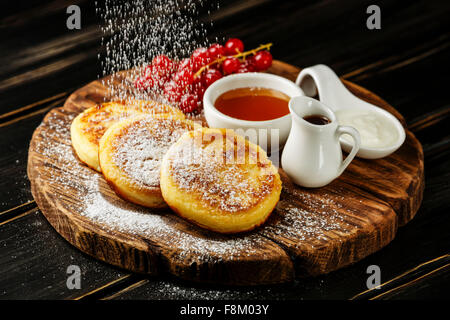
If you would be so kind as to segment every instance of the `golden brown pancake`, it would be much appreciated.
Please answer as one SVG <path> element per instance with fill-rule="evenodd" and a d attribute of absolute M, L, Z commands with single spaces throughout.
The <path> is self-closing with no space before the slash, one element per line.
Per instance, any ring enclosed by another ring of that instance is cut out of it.
<path fill-rule="evenodd" d="M 166 152 L 172 144 L 176 142 L 183 133 L 194 129 L 194 124 L 191 120 L 175 119 L 170 115 L 161 113 L 161 115 L 132 117 L 112 125 L 101 138 L 99 146 L 99 161 L 102 172 L 106 180 L 121 197 L 134 203 L 153 208 L 158 208 L 167 206 L 161 194 L 159 179 L 161 161 Z"/>
<path fill-rule="evenodd" d="M 74 119 L 71 126 L 71 136 L 72 144 L 79 159 L 93 169 L 100 171 L 98 160 L 98 144 L 100 139 L 108 128 L 119 121 L 135 115 L 144 114 L 152 114 L 169 113 L 178 118 L 185 118 L 184 114 L 178 109 L 151 101 L 135 100 L 127 103 L 113 102 L 107 102 L 85 110 Z"/>
<path fill-rule="evenodd" d="M 160 183 L 162 195 L 169 206 L 181 216 L 202 227 L 221 233 L 236 233 L 250 230 L 262 224 L 268 217 L 279 200 L 281 189 L 281 181 L 277 170 L 268 158 L 264 150 L 235 133 L 233 130 L 204 128 L 185 133 L 167 152 L 162 162 Z"/>

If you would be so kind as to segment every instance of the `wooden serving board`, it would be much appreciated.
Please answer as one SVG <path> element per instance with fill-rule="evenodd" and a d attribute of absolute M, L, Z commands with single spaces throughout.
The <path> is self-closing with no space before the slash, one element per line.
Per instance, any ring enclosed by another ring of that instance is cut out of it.
<path fill-rule="evenodd" d="M 355 159 L 341 177 L 325 187 L 317 189 L 305 189 L 294 185 L 282 171 L 283 187 L 280 201 L 267 222 L 257 230 L 243 234 L 226 236 L 207 231 L 188 223 L 171 212 L 151 210 L 129 204 L 116 196 L 100 174 L 88 168 L 78 160 L 72 150 L 69 129 L 72 119 L 81 111 L 103 101 L 107 91 L 100 81 L 94 81 L 73 93 L 62 108 L 51 110 L 34 133 L 29 147 L 28 172 L 34 197 L 39 207 L 52 226 L 69 242 L 87 254 L 111 264 L 136 272 L 154 275 L 168 273 L 184 279 L 201 282 L 240 285 L 269 284 L 291 281 L 296 277 L 324 274 L 356 262 L 385 246 L 394 239 L 398 226 L 404 225 L 413 218 L 421 203 L 424 186 L 424 168 L 422 147 L 412 133 L 406 129 L 406 140 L 403 146 L 391 156 L 378 160 Z M 403 117 L 391 106 L 373 93 L 345 80 L 345 85 L 356 95 L 391 112 L 405 125 Z M 269 72 L 294 80 L 300 69 L 275 60 Z"/>

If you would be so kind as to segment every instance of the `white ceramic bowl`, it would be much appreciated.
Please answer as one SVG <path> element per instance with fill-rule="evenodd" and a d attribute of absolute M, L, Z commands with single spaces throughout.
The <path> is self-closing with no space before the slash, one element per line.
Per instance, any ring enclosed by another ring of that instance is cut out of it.
<path fill-rule="evenodd" d="M 397 138 L 395 142 L 388 146 L 384 147 L 372 147 L 361 145 L 361 146 L 357 154 L 358 157 L 366 159 L 379 159 L 387 156 L 391 154 L 397 150 L 401 147 L 405 140 L 406 136 L 405 130 L 400 122 L 397 118 L 387 111 L 376 106 L 366 107 L 372 112 L 377 112 L 380 117 L 382 117 L 385 121 L 390 122 L 392 126 L 396 129 L 397 133 Z M 345 140 L 341 137 L 340 141 L 341 143 L 342 149 L 349 153 L 352 148 L 352 144 Z"/>
<path fill-rule="evenodd" d="M 267 88 L 277 90 L 285 94 L 291 98 L 295 96 L 304 95 L 303 91 L 293 82 L 285 78 L 271 74 L 263 73 L 245 73 L 230 75 L 222 78 L 213 83 L 205 92 L 203 101 L 205 117 L 209 127 L 216 128 L 227 128 L 236 130 L 239 134 L 243 135 L 249 140 L 260 145 L 263 149 L 267 150 L 276 151 L 277 147 L 283 146 L 289 134 L 291 126 L 291 114 L 276 119 L 264 121 L 250 121 L 237 119 L 224 114 L 217 110 L 214 105 L 217 98 L 225 92 L 235 89 L 249 87 L 256 87 Z"/>

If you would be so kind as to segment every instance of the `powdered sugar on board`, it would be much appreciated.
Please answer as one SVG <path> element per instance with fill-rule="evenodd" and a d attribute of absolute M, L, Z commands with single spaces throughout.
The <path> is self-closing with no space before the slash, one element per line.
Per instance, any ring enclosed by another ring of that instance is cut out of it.
<path fill-rule="evenodd" d="M 278 219 L 271 220 L 261 228 L 250 233 L 234 236 L 225 236 L 206 231 L 194 226 L 178 217 L 170 211 L 158 212 L 128 203 L 116 196 L 103 179 L 102 175 L 81 164 L 74 154 L 70 141 L 70 124 L 75 115 L 63 110 L 51 112 L 41 133 L 42 137 L 33 150 L 41 156 L 47 171 L 42 171 L 39 177 L 41 183 L 47 184 L 55 195 L 63 201 L 65 207 L 73 212 L 77 212 L 89 219 L 101 229 L 111 232 L 119 232 L 156 241 L 159 245 L 170 249 L 172 259 L 195 259 L 195 262 L 210 262 L 248 258 L 254 255 L 261 257 L 268 242 L 267 238 L 276 239 L 275 235 L 280 234 L 297 238 L 299 243 L 312 236 L 319 240 L 327 238 L 327 233 L 331 231 L 344 232 L 345 226 L 344 217 L 339 214 L 338 210 L 331 212 L 332 218 L 323 219 L 315 213 L 325 212 L 327 207 L 336 205 L 330 200 L 307 199 L 306 195 L 303 200 L 311 210 L 301 209 L 289 206 L 282 200 L 277 208 Z"/>
<path fill-rule="evenodd" d="M 86 207 L 83 213 L 84 216 L 111 229 L 150 239 L 155 239 L 173 248 L 177 258 L 184 259 L 192 255 L 201 261 L 220 260 L 224 257 L 237 258 L 256 254 L 255 247 L 259 247 L 262 245 L 260 237 L 255 234 L 239 237 L 215 236 L 209 237 L 207 233 L 202 237 L 177 228 L 169 221 L 174 218 L 179 219 L 178 217 L 169 217 L 170 213 L 153 213 L 149 210 L 140 207 L 134 206 L 120 199 L 112 200 L 105 197 L 99 189 L 97 184 L 97 188 L 85 199 Z"/>
<path fill-rule="evenodd" d="M 101 175 L 81 164 L 74 154 L 70 142 L 70 124 L 75 115 L 66 115 L 63 122 L 60 115 L 51 114 L 47 120 L 47 130 L 42 132 L 43 138 L 36 146 L 35 151 L 41 154 L 52 171 L 57 170 L 57 174 L 46 174 L 39 177 L 42 183 L 46 183 L 59 198 L 64 199 L 65 207 L 73 212 L 78 212 L 98 225 L 100 229 L 111 231 L 117 231 L 154 240 L 173 249 L 174 254 L 172 258 L 184 259 L 188 257 L 194 258 L 198 261 L 220 261 L 224 256 L 228 259 L 238 259 L 251 256 L 255 254 L 261 255 L 261 249 L 268 241 L 257 234 L 251 234 L 239 236 L 222 236 L 207 232 L 189 232 L 189 228 L 198 228 L 186 222 L 186 229 L 178 228 L 173 219 L 181 220 L 171 212 L 156 212 L 127 202 L 116 196 L 106 183 Z"/>
<path fill-rule="evenodd" d="M 331 240 L 330 234 L 339 233 L 346 233 L 351 227 L 345 219 L 346 217 L 337 210 L 332 208 L 335 203 L 331 200 L 328 201 L 333 204 L 323 207 L 321 203 L 319 207 L 314 207 L 310 201 L 305 203 L 310 209 L 306 209 L 294 206 L 288 201 L 281 199 L 277 206 L 277 213 L 283 217 L 275 224 L 268 224 L 261 232 L 271 238 L 274 235 L 297 240 L 296 247 L 305 245 L 304 241 L 308 240 L 307 244 L 313 247 L 321 242 Z"/>

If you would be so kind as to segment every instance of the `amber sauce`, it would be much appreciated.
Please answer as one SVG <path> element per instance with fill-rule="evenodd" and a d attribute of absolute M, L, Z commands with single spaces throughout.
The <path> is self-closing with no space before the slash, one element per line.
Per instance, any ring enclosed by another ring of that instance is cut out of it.
<path fill-rule="evenodd" d="M 283 93 L 273 89 L 253 87 L 249 87 L 245 88 L 240 88 L 228 91 L 219 96 L 215 102 L 215 106 L 217 110 L 224 114 L 237 119 L 253 121 L 262 121 L 271 120 L 282 117 L 289 114 L 289 110 L 288 105 L 290 97 Z"/>
<path fill-rule="evenodd" d="M 320 115 L 309 115 L 311 116 L 307 116 L 303 117 L 303 119 L 313 124 L 318 125 L 325 125 L 331 122 L 327 117 Z"/>

